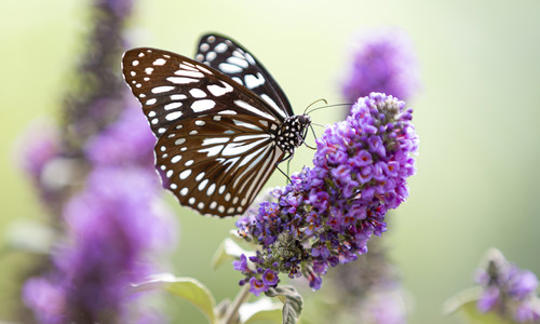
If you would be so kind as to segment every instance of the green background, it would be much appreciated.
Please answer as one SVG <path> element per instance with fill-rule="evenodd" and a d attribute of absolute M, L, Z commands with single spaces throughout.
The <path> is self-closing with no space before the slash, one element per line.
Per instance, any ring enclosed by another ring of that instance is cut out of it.
<path fill-rule="evenodd" d="M 135 16 L 130 22 L 129 37 L 133 46 L 152 46 L 191 55 L 199 36 L 205 31 L 218 31 L 239 40 L 263 62 L 284 89 L 297 113 L 321 96 L 333 103 L 340 102 L 339 87 L 351 58 L 350 47 L 355 35 L 380 27 L 395 26 L 405 30 L 413 40 L 420 65 L 423 91 L 409 103 L 415 108 L 415 123 L 421 140 L 416 175 L 410 179 L 410 199 L 393 214 L 392 226 L 385 235 L 392 257 L 401 270 L 404 286 L 414 299 L 410 323 L 457 323 L 457 318 L 442 316 L 441 311 L 444 300 L 472 283 L 473 272 L 483 252 L 491 245 L 500 248 L 507 258 L 539 274 L 540 185 L 540 1 L 524 1 L 419 1 L 326 1 L 310 0 L 256 1 L 146 1 L 137 3 Z M 86 1 L 60 0 L 3 0 L 0 13 L 1 75 L 1 196 L 0 234 L 13 219 L 46 219 L 31 186 L 17 166 L 16 140 L 33 119 L 46 116 L 57 118 L 66 83 L 80 51 L 89 16 Z M 187 209 L 177 207 L 171 197 L 167 197 L 178 216 L 180 236 L 179 245 L 173 261 L 175 274 L 196 277 L 210 287 L 219 299 L 236 294 L 238 275 L 227 266 L 214 273 L 209 266 L 211 255 L 234 221 L 198 217 Z M 17 288 L 10 277 L 28 262 L 22 255 L 3 253 L 0 257 L 0 319 L 10 319 L 16 301 L 7 294 Z M 203 323 L 203 318 L 191 306 L 170 299 L 169 312 L 177 323 Z M 316 113 L 313 117 L 319 124 L 337 120 L 342 112 L 335 109 Z M 292 163 L 292 171 L 310 163 L 310 151 L 302 147 Z M 283 177 L 276 173 L 270 185 L 283 184 Z"/>

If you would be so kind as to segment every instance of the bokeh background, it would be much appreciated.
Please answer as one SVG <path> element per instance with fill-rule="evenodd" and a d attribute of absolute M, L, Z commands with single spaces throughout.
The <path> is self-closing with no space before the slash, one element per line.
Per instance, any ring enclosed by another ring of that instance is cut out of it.
<path fill-rule="evenodd" d="M 153 46 L 192 56 L 199 35 L 207 31 L 217 31 L 237 39 L 258 57 L 278 81 L 298 113 L 314 100 L 324 97 L 332 103 L 341 103 L 339 87 L 351 59 L 350 49 L 356 35 L 378 28 L 392 26 L 404 30 L 412 39 L 421 69 L 422 91 L 409 102 L 415 109 L 415 122 L 421 141 L 417 175 L 410 179 L 410 199 L 392 215 L 392 224 L 385 236 L 392 258 L 400 269 L 404 286 L 415 300 L 409 323 L 458 323 L 458 318 L 442 316 L 442 304 L 446 298 L 471 285 L 473 272 L 483 252 L 492 245 L 500 248 L 510 260 L 539 274 L 540 178 L 540 4 L 537 0 L 505 1 L 488 0 L 468 1 L 331 1 L 310 0 L 250 1 L 144 1 L 137 2 L 129 30 L 132 46 Z M 15 159 L 16 140 L 36 117 L 59 118 L 59 106 L 89 23 L 88 1 L 52 0 L 3 0 L 1 5 L 0 34 L 2 71 L 1 86 L 1 152 L 0 239 L 7 236 L 10 223 L 18 219 L 45 219 L 44 211 Z M 214 250 L 233 225 L 233 220 L 221 220 L 202 217 L 176 205 L 172 197 L 167 197 L 179 220 L 180 238 L 173 262 L 176 275 L 196 277 L 211 288 L 219 299 L 234 296 L 240 276 L 227 266 L 213 272 L 209 265 Z M 27 255 L 3 250 L 0 255 L 0 320 L 11 320 L 16 302 L 12 294 L 19 288 L 11 278 L 32 261 Z M 167 308 L 170 318 L 182 318 L 182 323 L 201 323 L 205 320 L 187 303 L 170 299 Z M 322 124 L 337 120 L 343 111 L 329 109 L 315 113 L 314 120 Z M 302 148 L 291 165 L 294 171 L 310 163 L 310 151 Z M 268 185 L 283 185 L 283 177 L 276 173 Z"/>

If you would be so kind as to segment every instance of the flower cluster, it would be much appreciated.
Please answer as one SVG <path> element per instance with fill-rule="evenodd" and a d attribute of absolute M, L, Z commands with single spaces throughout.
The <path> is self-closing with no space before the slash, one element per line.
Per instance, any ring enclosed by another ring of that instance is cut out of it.
<path fill-rule="evenodd" d="M 481 296 L 477 303 L 478 309 L 482 312 L 492 311 L 497 313 L 502 316 L 509 316 L 518 323 L 535 322 L 540 321 L 540 300 L 537 296 L 536 290 L 538 286 L 538 280 L 535 274 L 527 270 L 523 270 L 506 260 L 500 251 L 493 249 L 487 253 L 485 265 L 477 271 L 476 281 L 483 289 Z"/>
<path fill-rule="evenodd" d="M 148 259 L 148 254 L 162 251 L 174 239 L 170 224 L 159 204 L 157 180 L 155 174 L 136 168 L 121 169 L 112 167 L 97 168 L 90 174 L 84 191 L 73 197 L 64 209 L 64 217 L 68 227 L 68 242 L 53 253 L 54 271 L 43 277 L 31 278 L 25 285 L 23 295 L 25 303 L 33 309 L 42 323 L 60 323 L 68 321 L 96 322 L 101 321 L 115 322 L 124 314 L 126 301 L 130 300 L 130 283 L 144 280 L 152 266 Z"/>
<path fill-rule="evenodd" d="M 360 97 L 365 96 L 372 92 L 382 92 L 399 98 L 403 100 L 409 100 L 419 87 L 419 81 L 417 64 L 410 40 L 404 31 L 392 29 L 373 33 L 361 40 L 358 48 L 354 48 L 354 56 L 352 66 L 348 69 L 348 76 L 342 86 L 342 93 L 347 99 L 352 101 Z"/>
<path fill-rule="evenodd" d="M 161 186 L 153 165 L 153 148 L 155 140 L 144 117 L 119 77 L 116 64 L 123 48 L 122 26 L 132 6 L 133 0 L 94 0 L 92 9 L 95 16 L 94 27 L 90 33 L 87 53 L 77 71 L 78 83 L 86 86 L 72 89 L 66 99 L 63 114 L 65 118 L 59 135 L 49 132 L 31 136 L 24 156 L 27 161 L 25 167 L 32 177 L 39 180 L 39 186 L 54 187 L 55 196 L 48 195 L 48 204 L 56 217 L 58 239 L 47 263 L 40 265 L 38 273 L 24 284 L 22 294 L 24 304 L 32 310 L 37 321 L 45 324 L 68 323 L 160 323 L 160 319 L 140 307 L 145 294 L 132 291 L 131 284 L 144 281 L 150 272 L 161 271 L 154 258 L 174 245 L 175 224 L 168 210 L 159 198 Z"/>
<path fill-rule="evenodd" d="M 272 192 L 278 201 L 265 201 L 256 209 L 249 210 L 237 223 L 238 233 L 247 240 L 259 245 L 256 255 L 248 258 L 244 256 L 235 263 L 235 268 L 246 276 L 239 284 L 250 283 L 252 292 L 258 293 L 278 284 L 278 273 L 286 273 L 292 278 L 305 276 L 313 289 L 319 289 L 328 267 L 352 261 L 367 251 L 367 242 L 373 234 L 379 235 L 386 230 L 385 217 L 387 210 L 395 208 L 407 198 L 406 178 L 414 173 L 414 160 L 410 155 L 417 150 L 417 137 L 411 124 L 412 109 L 406 108 L 404 102 L 380 93 L 373 93 L 358 100 L 346 120 L 329 126 L 322 137 L 318 139 L 313 168 L 305 168 L 298 174 L 292 176 L 290 185 Z"/>

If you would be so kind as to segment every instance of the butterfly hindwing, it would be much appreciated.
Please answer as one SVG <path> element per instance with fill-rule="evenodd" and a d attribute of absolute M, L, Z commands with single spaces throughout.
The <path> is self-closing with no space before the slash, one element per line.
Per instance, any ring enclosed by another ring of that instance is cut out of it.
<path fill-rule="evenodd" d="M 143 107 L 143 111 L 147 118 L 154 134 L 158 137 L 165 133 L 168 128 L 175 125 L 182 119 L 189 119 L 201 114 L 214 113 L 225 110 L 230 110 L 240 114 L 250 114 L 276 122 L 282 120 L 282 116 L 255 94 L 233 81 L 229 77 L 214 69 L 186 57 L 173 53 L 161 50 L 149 48 L 136 48 L 125 53 L 122 62 L 124 78 Z"/>
<path fill-rule="evenodd" d="M 264 129 L 277 126 L 259 118 L 243 114 L 230 115 L 226 110 L 213 115 L 207 114 L 188 119 L 183 119 L 161 136 L 155 148 L 156 164 L 161 173 L 163 182 L 175 195 L 183 205 L 196 209 L 199 213 L 214 215 L 221 217 L 237 215 L 243 213 L 252 202 L 283 156 L 283 152 L 277 147 L 272 135 L 265 133 Z"/>
<path fill-rule="evenodd" d="M 197 61 L 201 62 L 225 74 L 238 83 L 244 86 L 259 96 L 269 104 L 275 110 L 284 117 L 293 115 L 292 108 L 285 94 L 270 74 L 258 60 L 249 52 L 243 47 L 235 41 L 215 33 L 211 33 L 201 37 L 195 57 Z"/>

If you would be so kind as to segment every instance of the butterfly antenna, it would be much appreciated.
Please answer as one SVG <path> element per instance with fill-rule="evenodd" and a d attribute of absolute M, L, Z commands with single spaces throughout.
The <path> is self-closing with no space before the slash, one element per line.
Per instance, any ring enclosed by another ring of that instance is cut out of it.
<path fill-rule="evenodd" d="M 323 102 L 327 105 L 328 103 L 326 99 L 322 98 L 320 98 L 313 102 L 309 105 L 305 109 L 303 114 L 306 114 L 306 111 L 311 107 L 319 102 Z"/>
<path fill-rule="evenodd" d="M 351 106 L 354 104 L 348 103 L 344 103 L 340 104 L 336 104 L 319 107 L 317 107 L 306 113 L 309 114 L 317 110 L 327 108 L 343 106 Z"/>

